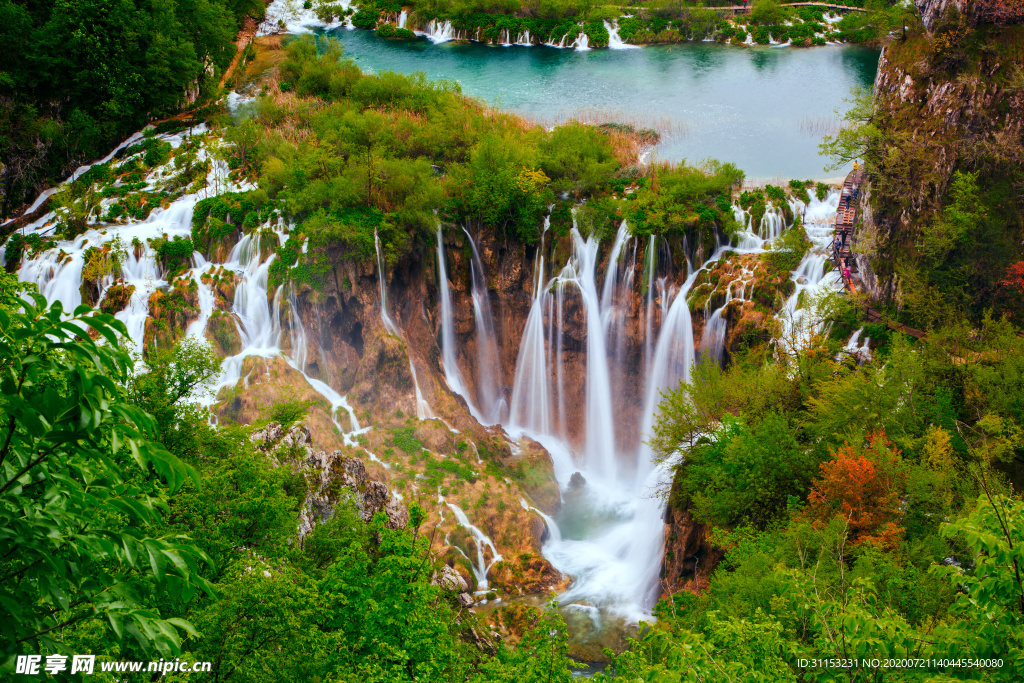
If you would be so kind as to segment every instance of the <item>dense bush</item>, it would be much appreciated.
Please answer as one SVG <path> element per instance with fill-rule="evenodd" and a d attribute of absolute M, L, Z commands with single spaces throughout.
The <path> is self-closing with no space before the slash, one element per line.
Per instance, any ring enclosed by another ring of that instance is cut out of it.
<path fill-rule="evenodd" d="M 0 169 L 0 216 L 5 216 L 46 184 L 51 184 L 81 164 L 97 158 L 152 117 L 176 112 L 185 102 L 185 92 L 197 88 L 207 90 L 233 58 L 236 31 L 246 14 L 261 18 L 265 5 L 259 0 L 167 0 L 156 4 L 134 0 L 38 0 L 0 0 L 0 39 L 7 46 L 0 76 L 0 156 L 5 162 Z M 152 147 L 145 162 L 152 167 L 164 153 Z"/>

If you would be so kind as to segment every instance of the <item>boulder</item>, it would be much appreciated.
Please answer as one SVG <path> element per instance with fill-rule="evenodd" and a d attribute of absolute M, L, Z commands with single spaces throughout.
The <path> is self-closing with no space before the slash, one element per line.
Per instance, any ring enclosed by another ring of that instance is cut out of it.
<path fill-rule="evenodd" d="M 461 594 L 465 594 L 469 590 L 469 586 L 463 577 L 450 566 L 445 565 L 437 572 L 435 572 L 432 582 L 433 585 L 438 585 L 445 590 Z"/>

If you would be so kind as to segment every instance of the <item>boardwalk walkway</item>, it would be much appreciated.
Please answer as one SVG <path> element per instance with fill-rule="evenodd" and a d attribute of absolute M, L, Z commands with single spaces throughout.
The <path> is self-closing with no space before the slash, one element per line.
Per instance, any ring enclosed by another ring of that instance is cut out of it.
<path fill-rule="evenodd" d="M 831 250 L 831 258 L 835 266 L 839 269 L 845 289 L 852 292 L 857 290 L 853 277 L 856 273 L 857 266 L 851 252 L 854 226 L 857 218 L 857 204 L 860 186 L 864 178 L 864 170 L 862 168 L 850 173 L 846 178 L 842 187 L 840 200 L 834 227 L 834 237 Z M 849 278 L 846 273 L 847 267 L 851 273 Z"/>
<path fill-rule="evenodd" d="M 794 3 L 783 3 L 782 6 L 787 7 L 820 7 L 843 12 L 849 11 L 858 12 L 867 12 L 862 8 L 835 4 L 806 2 L 798 2 Z M 746 5 L 738 5 L 711 7 L 707 8 L 717 11 L 723 11 L 741 13 L 750 11 L 752 4 Z"/>
<path fill-rule="evenodd" d="M 838 267 L 846 292 L 857 293 L 858 289 L 855 279 L 858 275 L 858 268 L 852 253 L 853 232 L 857 219 L 857 206 L 861 187 L 864 181 L 865 171 L 862 167 L 847 176 L 842 187 L 840 201 L 834 227 L 834 236 L 829 256 L 837 269 Z M 885 322 L 888 327 L 919 339 L 923 338 L 926 333 L 894 321 L 872 307 L 865 304 L 865 319 L 870 322 Z M 851 275 L 845 274 L 848 268 Z"/>

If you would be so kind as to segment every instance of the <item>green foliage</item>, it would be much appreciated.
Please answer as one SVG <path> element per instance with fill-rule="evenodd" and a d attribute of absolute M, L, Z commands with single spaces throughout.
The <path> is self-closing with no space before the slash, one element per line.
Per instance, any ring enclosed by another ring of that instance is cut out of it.
<path fill-rule="evenodd" d="M 852 99 L 843 101 L 851 106 L 842 114 L 843 125 L 836 135 L 826 135 L 819 147 L 822 154 L 830 158 L 831 162 L 824 170 L 833 171 L 844 167 L 855 160 L 863 158 L 870 147 L 878 143 L 881 135 L 874 122 L 876 112 L 874 100 L 869 90 L 855 88 L 852 92 Z"/>
<path fill-rule="evenodd" d="M 266 7 L 257 0 L 165 0 L 150 3 L 137 0 L 69 0 L 28 3 L 12 0 L 1 0 L 0 5 L 0 38 L 8 47 L 0 82 L 5 114 L 0 129 L 0 157 L 6 161 L 0 173 L 0 214 L 4 217 L 46 183 L 51 185 L 83 163 L 96 158 L 154 117 L 172 114 L 186 103 L 185 92 L 198 87 L 204 96 L 212 90 L 235 53 L 234 39 L 247 14 L 261 20 Z M 151 166 L 161 162 L 167 151 L 163 143 L 147 141 L 146 163 Z"/>
<path fill-rule="evenodd" d="M 795 270 L 811 246 L 810 242 L 802 225 L 798 220 L 794 225 L 771 243 L 765 260 L 769 267 L 780 273 L 787 273 Z"/>
<path fill-rule="evenodd" d="M 785 516 L 790 496 L 799 496 L 807 490 L 817 462 L 796 439 L 785 418 L 775 413 L 770 413 L 752 427 L 741 420 L 726 416 L 722 427 L 709 439 L 702 439 L 688 453 L 686 466 L 680 470 L 681 477 L 675 488 L 680 499 L 674 503 L 690 510 L 697 520 L 719 526 L 733 526 L 741 523 L 763 528 Z"/>
<path fill-rule="evenodd" d="M 171 240 L 160 238 L 154 239 L 152 244 L 162 265 L 167 272 L 167 280 L 173 279 L 175 275 L 189 269 L 194 248 L 193 241 L 189 238 L 177 235 Z"/>
<path fill-rule="evenodd" d="M 414 427 L 393 428 L 392 433 L 394 445 L 406 453 L 413 454 L 419 453 L 422 448 L 422 443 L 416 436 Z"/>
<path fill-rule="evenodd" d="M 743 180 L 743 173 L 733 165 L 710 160 L 699 167 L 686 166 L 655 168 L 656 182 L 644 185 L 635 194 L 635 204 L 626 215 L 632 232 L 638 235 L 683 233 L 688 229 L 697 233 L 696 238 L 710 243 L 714 238 L 716 228 L 731 233 L 734 228 L 731 209 L 724 211 L 719 208 L 717 196 L 731 197 L 732 188 Z"/>
<path fill-rule="evenodd" d="M 521 242 L 532 243 L 540 238 L 540 218 L 546 206 L 554 197 L 546 186 L 549 179 L 543 172 L 536 170 L 534 155 L 517 140 L 486 134 L 472 153 L 467 173 L 471 188 L 460 210 L 466 214 L 495 227 L 500 235 Z"/>
<path fill-rule="evenodd" d="M 789 8 L 783 7 L 779 0 L 754 0 L 754 5 L 750 12 L 750 19 L 757 25 L 762 27 L 767 26 L 776 26 L 784 22 L 789 19 L 791 10 Z M 758 40 L 756 31 L 754 40 Z"/>
<path fill-rule="evenodd" d="M 272 421 L 280 423 L 283 429 L 287 430 L 294 424 L 303 420 L 314 403 L 313 401 L 305 400 L 290 399 L 276 401 L 270 410 L 269 416 Z"/>
<path fill-rule="evenodd" d="M 196 633 L 188 622 L 153 610 L 155 596 L 167 590 L 187 600 L 199 590 L 211 591 L 199 572 L 206 556 L 180 534 L 152 535 L 167 507 L 164 498 L 188 480 L 195 481 L 198 474 L 154 440 L 154 418 L 128 401 L 122 387 L 132 368 L 130 356 L 119 348 L 126 328 L 111 316 L 80 309 L 75 317 L 67 320 L 59 303 L 47 309 L 43 298 L 34 293 L 32 303 L 21 303 L 22 312 L 0 310 L 0 339 L 3 439 L 0 455 L 0 571 L 6 579 L 0 585 L 0 600 L 7 615 L 0 626 L 0 639 L 7 653 L 65 650 L 59 630 L 88 620 L 105 619 L 118 640 L 130 634 L 142 649 L 170 658 L 180 651 L 182 631 Z M 84 331 L 95 330 L 107 343 L 95 344 Z"/>
<path fill-rule="evenodd" d="M 191 242 L 208 257 L 214 246 L 225 241 L 232 235 L 239 231 L 249 232 L 266 222 L 271 216 L 273 206 L 268 200 L 266 193 L 259 190 L 242 193 L 227 193 L 204 199 L 196 203 L 192 216 Z"/>

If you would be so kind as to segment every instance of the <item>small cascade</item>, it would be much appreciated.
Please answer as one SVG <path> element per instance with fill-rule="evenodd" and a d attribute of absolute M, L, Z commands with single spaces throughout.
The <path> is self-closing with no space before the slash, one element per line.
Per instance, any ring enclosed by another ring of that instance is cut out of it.
<path fill-rule="evenodd" d="M 285 357 L 290 366 L 300 372 L 313 389 L 323 396 L 330 404 L 330 416 L 335 425 L 342 434 L 345 444 L 351 446 L 357 446 L 356 437 L 370 429 L 361 427 L 355 413 L 347 401 L 347 397 L 340 394 L 320 379 L 311 377 L 305 372 L 308 349 L 306 333 L 299 314 L 296 293 L 293 285 L 289 285 L 290 327 L 289 333 L 292 355 Z M 343 409 L 348 414 L 350 422 L 350 431 L 346 431 L 337 421 L 337 411 Z"/>
<path fill-rule="evenodd" d="M 555 520 L 537 508 L 529 505 L 525 499 L 521 498 L 520 503 L 524 510 L 535 512 L 545 523 L 549 537 L 545 541 L 549 540 L 555 543 L 559 543 L 562 541 L 561 532 Z"/>
<path fill-rule="evenodd" d="M 472 290 L 478 358 L 477 402 L 485 424 L 496 424 L 502 420 L 507 412 L 507 407 L 503 394 L 500 378 L 501 368 L 489 297 L 480 256 L 472 236 L 463 228 L 470 243 L 472 255 L 471 268 Z"/>
<path fill-rule="evenodd" d="M 710 362 L 715 362 L 718 366 L 722 364 L 724 345 L 728 322 L 724 315 L 731 301 L 731 286 L 727 286 L 727 291 L 725 303 L 711 314 L 706 320 L 699 350 L 703 358 Z"/>
<path fill-rule="evenodd" d="M 773 240 L 781 235 L 786 227 L 784 218 L 780 210 L 769 204 L 761 220 L 758 233 L 761 238 L 767 242 Z"/>
<path fill-rule="evenodd" d="M 476 549 L 476 561 L 470 560 L 474 575 L 477 581 L 477 592 L 482 593 L 487 591 L 489 587 L 487 575 L 494 564 L 502 560 L 502 556 L 498 553 L 494 544 L 489 537 L 477 527 L 470 523 L 465 513 L 456 505 L 446 501 L 443 496 L 439 496 L 438 502 L 444 504 L 453 511 L 460 526 L 469 531 L 475 541 Z M 486 559 L 488 549 L 490 553 L 490 563 Z"/>
<path fill-rule="evenodd" d="M 415 365 L 410 357 L 409 365 L 415 389 L 416 409 L 417 417 L 420 421 L 433 419 L 436 417 L 422 393 L 419 385 Z"/>
<path fill-rule="evenodd" d="M 192 279 L 197 283 L 197 294 L 200 311 L 199 317 L 189 325 L 186 331 L 186 336 L 199 340 L 204 338 L 209 318 L 213 311 L 215 303 L 215 298 L 210 287 L 202 282 L 202 275 L 211 270 L 212 264 L 206 260 L 200 252 L 196 251 L 193 254 L 193 260 Z M 141 322 L 144 328 L 144 317 Z M 131 307 L 131 301 L 128 306 Z"/>
<path fill-rule="evenodd" d="M 577 50 L 584 51 L 589 50 L 589 36 L 585 32 L 581 31 L 571 47 Z"/>
<path fill-rule="evenodd" d="M 813 197 L 803 213 L 803 228 L 812 245 L 793 273 L 792 279 L 796 286 L 794 292 L 785 303 L 778 316 L 782 324 L 781 345 L 800 346 L 808 341 L 815 332 L 819 331 L 822 322 L 813 317 L 807 305 L 815 296 L 830 289 L 841 289 L 841 281 L 837 269 L 826 270 L 826 265 L 829 261 L 828 251 L 833 237 L 833 222 L 838 208 L 840 196 L 838 191 L 832 190 L 823 202 Z"/>
<path fill-rule="evenodd" d="M 619 35 L 619 29 L 617 23 L 610 23 L 607 21 L 603 21 L 604 26 L 609 35 L 608 48 L 613 50 L 632 49 L 638 49 L 639 46 L 629 44 L 624 42 Z"/>
<path fill-rule="evenodd" d="M 467 392 L 460 369 L 457 364 L 457 356 L 452 307 L 444 250 L 442 228 L 439 222 L 437 233 L 437 254 L 441 317 L 441 341 L 442 363 L 446 381 L 452 391 L 467 398 Z"/>
<path fill-rule="evenodd" d="M 450 21 L 446 20 L 439 24 L 436 20 L 432 20 L 427 24 L 427 29 L 423 34 L 433 43 L 438 44 L 450 41 L 455 40 L 455 31 Z"/>
<path fill-rule="evenodd" d="M 405 29 L 407 24 L 408 12 L 404 9 L 402 9 L 398 17 L 397 24 L 397 28 Z"/>
<path fill-rule="evenodd" d="M 397 337 L 401 336 L 398 331 L 396 326 L 390 317 L 387 310 L 387 290 L 385 278 L 385 274 L 384 261 L 382 255 L 381 243 L 376 230 L 374 232 L 374 239 L 378 271 L 379 287 L 381 302 L 381 313 L 382 321 L 387 332 Z"/>
<path fill-rule="evenodd" d="M 516 45 L 527 46 L 533 46 L 533 40 L 529 30 L 527 29 L 522 33 L 517 36 L 515 43 Z"/>
<path fill-rule="evenodd" d="M 871 359 L 872 355 L 870 347 L 870 337 L 865 337 L 862 342 L 859 339 L 865 328 L 862 327 L 854 332 L 844 349 L 845 353 L 854 359 L 859 365 Z M 841 353 L 837 360 L 841 359 Z"/>

